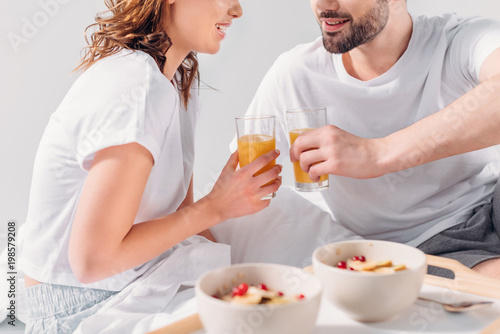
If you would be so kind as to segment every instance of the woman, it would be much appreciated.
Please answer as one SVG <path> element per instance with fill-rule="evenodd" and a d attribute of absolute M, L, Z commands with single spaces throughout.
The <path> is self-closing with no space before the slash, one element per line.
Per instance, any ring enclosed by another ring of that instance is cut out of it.
<path fill-rule="evenodd" d="M 193 203 L 192 168 L 194 145 L 194 125 L 197 113 L 198 64 L 194 52 L 216 53 L 232 20 L 243 15 L 239 0 L 106 0 L 109 11 L 107 17 L 99 17 L 86 54 L 79 67 L 85 70 L 72 87 L 59 107 L 51 117 L 40 143 L 35 163 L 25 235 L 23 258 L 30 320 L 26 332 L 72 332 L 81 320 L 97 312 L 103 303 L 169 254 L 171 248 L 187 238 L 200 233 L 213 241 L 209 228 L 227 219 L 255 213 L 270 204 L 261 197 L 277 190 L 281 183 L 281 165 L 254 178 L 257 171 L 278 156 L 279 152 L 271 152 L 246 167 L 236 170 L 238 162 L 237 154 L 231 155 L 212 191 L 198 202 Z M 260 187 L 273 180 L 272 184 Z"/>

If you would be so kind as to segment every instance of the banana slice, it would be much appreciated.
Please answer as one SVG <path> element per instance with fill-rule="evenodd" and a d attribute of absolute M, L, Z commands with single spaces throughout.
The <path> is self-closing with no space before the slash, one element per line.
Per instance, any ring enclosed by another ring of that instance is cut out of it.
<path fill-rule="evenodd" d="M 393 268 L 389 267 L 378 267 L 380 268 L 376 268 L 373 272 L 381 274 L 390 274 L 395 272 L 395 270 Z"/>
<path fill-rule="evenodd" d="M 407 270 L 405 269 L 407 269 L 405 265 L 403 264 L 399 264 L 392 267 L 395 271 Z"/>
<path fill-rule="evenodd" d="M 376 269 L 377 267 L 377 262 L 373 261 L 367 261 L 363 263 L 365 264 L 361 266 L 361 271 L 372 271 Z"/>
<path fill-rule="evenodd" d="M 379 261 L 367 260 L 363 262 L 358 260 L 347 259 L 346 263 L 348 268 L 351 268 L 356 271 L 364 272 L 387 273 L 393 273 L 396 271 L 400 271 L 408 268 L 403 264 L 393 265 L 392 260 L 377 260 Z"/>
<path fill-rule="evenodd" d="M 380 260 L 382 261 L 377 261 L 376 263 L 376 267 L 391 267 L 392 265 L 392 261 L 390 260 Z"/>
<path fill-rule="evenodd" d="M 350 268 L 354 269 L 356 271 L 370 271 L 376 268 L 376 262 L 374 261 L 367 261 L 363 262 L 359 261 L 355 261 L 351 259 L 350 258 L 347 262 L 347 267 Z"/>
<path fill-rule="evenodd" d="M 254 286 L 250 286 L 248 289 L 247 293 L 259 295 L 263 298 L 266 298 L 271 299 L 274 297 L 278 296 L 278 292 L 277 291 L 263 290 L 258 288 Z"/>
<path fill-rule="evenodd" d="M 232 297 L 231 302 L 232 303 L 236 304 L 251 305 L 258 304 L 262 301 L 262 296 L 257 294 L 251 294 L 247 292 L 245 295 L 241 296 L 236 296 Z"/>
<path fill-rule="evenodd" d="M 293 302 L 294 300 L 283 296 L 281 297 L 275 297 L 270 299 L 266 304 L 285 304 Z"/>

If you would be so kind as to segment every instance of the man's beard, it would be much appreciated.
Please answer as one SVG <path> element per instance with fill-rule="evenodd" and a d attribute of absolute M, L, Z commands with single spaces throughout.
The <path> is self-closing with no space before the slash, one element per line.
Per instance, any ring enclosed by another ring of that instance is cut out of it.
<path fill-rule="evenodd" d="M 354 22 L 351 15 L 337 12 L 322 12 L 319 18 L 345 18 L 349 19 L 350 25 L 350 29 L 343 28 L 345 29 L 343 31 L 335 32 L 323 32 L 323 43 L 326 50 L 331 53 L 339 54 L 348 52 L 358 46 L 368 42 L 377 36 L 377 34 L 386 26 L 389 16 L 389 6 L 387 0 L 377 0 L 377 4 L 372 7 L 368 13 L 361 18 Z"/>

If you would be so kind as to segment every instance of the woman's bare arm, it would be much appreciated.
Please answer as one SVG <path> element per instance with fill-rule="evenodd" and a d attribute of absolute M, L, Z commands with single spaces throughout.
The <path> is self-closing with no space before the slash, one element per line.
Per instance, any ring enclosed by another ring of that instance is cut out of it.
<path fill-rule="evenodd" d="M 263 196 L 277 190 L 282 182 L 279 176 L 282 169 L 278 166 L 268 172 L 253 178 L 254 173 L 280 154 L 273 151 L 259 158 L 252 164 L 237 170 L 237 154 L 232 155 L 213 189 L 208 195 L 196 202 L 185 206 L 172 214 L 150 221 L 134 224 L 141 200 L 153 163 L 153 158 L 147 149 L 136 143 L 107 148 L 96 153 L 93 164 L 88 175 L 80 198 L 71 233 L 69 249 L 70 264 L 75 275 L 83 283 L 95 282 L 122 272 L 147 262 L 183 240 L 227 219 L 254 213 L 269 205 L 269 201 L 260 200 Z M 277 178 L 277 182 L 265 187 L 259 186 Z"/>

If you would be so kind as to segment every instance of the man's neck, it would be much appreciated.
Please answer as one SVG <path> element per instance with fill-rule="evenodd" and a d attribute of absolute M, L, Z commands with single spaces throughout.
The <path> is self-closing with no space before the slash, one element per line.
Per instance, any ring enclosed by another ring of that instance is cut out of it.
<path fill-rule="evenodd" d="M 345 69 L 351 76 L 362 81 L 367 81 L 375 78 L 387 72 L 398 60 L 403 55 L 407 48 L 412 34 L 413 26 L 411 16 L 406 12 L 406 14 L 398 15 L 392 15 L 384 29 L 372 40 L 342 55 L 342 57 Z"/>

